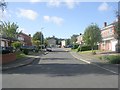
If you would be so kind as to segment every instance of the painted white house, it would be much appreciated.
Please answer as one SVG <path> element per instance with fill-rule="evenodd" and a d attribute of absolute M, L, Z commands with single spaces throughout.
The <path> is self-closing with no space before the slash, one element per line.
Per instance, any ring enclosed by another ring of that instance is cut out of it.
<path fill-rule="evenodd" d="M 84 43 L 83 40 L 83 35 L 82 34 L 80 35 L 75 39 L 77 39 L 76 42 L 77 44 L 82 45 Z"/>
<path fill-rule="evenodd" d="M 61 47 L 65 47 L 66 46 L 66 42 L 67 41 L 63 40 L 61 42 Z"/>
<path fill-rule="evenodd" d="M 56 41 L 53 37 L 52 39 L 48 39 L 48 45 L 51 47 L 56 47 Z"/>
<path fill-rule="evenodd" d="M 99 44 L 100 50 L 111 51 L 116 51 L 116 45 L 118 41 L 115 37 L 115 25 L 114 27 L 115 22 L 109 25 L 108 26 L 106 22 L 105 21 L 104 26 L 101 30 L 102 40 L 103 41 Z"/>

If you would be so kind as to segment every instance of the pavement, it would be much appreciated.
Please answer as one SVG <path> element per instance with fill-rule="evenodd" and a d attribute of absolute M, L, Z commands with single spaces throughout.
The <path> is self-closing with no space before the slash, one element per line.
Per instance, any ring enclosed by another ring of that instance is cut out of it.
<path fill-rule="evenodd" d="M 40 54 L 35 54 L 37 55 L 30 55 L 27 57 L 20 59 L 14 61 L 9 63 L 5 64 L 2 65 L 2 71 L 14 68 L 25 66 L 31 64 L 35 59 L 40 58 Z"/>
<path fill-rule="evenodd" d="M 77 59 L 89 64 L 92 64 L 96 66 L 111 72 L 117 74 L 118 74 L 118 66 L 119 68 L 118 64 L 110 64 L 105 61 L 106 60 L 101 60 L 92 56 L 93 55 L 87 54 L 80 54 L 76 52 L 70 50 L 72 49 L 68 48 L 62 48 L 63 50 L 68 51 L 71 55 Z"/>

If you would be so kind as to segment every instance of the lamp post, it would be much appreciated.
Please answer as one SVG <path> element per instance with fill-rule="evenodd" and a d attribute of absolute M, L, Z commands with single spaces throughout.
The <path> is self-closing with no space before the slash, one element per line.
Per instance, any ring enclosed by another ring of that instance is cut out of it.
<path fill-rule="evenodd" d="M 42 31 L 44 28 L 43 26 L 41 29 L 41 51 L 42 49 L 42 34 L 43 36 Z"/>

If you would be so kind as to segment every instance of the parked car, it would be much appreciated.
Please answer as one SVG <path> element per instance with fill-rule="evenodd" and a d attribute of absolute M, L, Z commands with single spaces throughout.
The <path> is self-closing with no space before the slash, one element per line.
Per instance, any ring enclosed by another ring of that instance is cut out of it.
<path fill-rule="evenodd" d="M 67 45 L 66 48 L 72 48 L 74 46 L 70 45 Z"/>
<path fill-rule="evenodd" d="M 47 51 L 52 52 L 52 48 L 51 47 L 47 47 L 46 50 Z"/>
<path fill-rule="evenodd" d="M 20 50 L 23 51 L 21 50 L 27 49 L 31 51 L 33 51 L 37 50 L 36 46 L 21 46 Z"/>
<path fill-rule="evenodd" d="M 13 53 L 13 47 L 0 47 L 0 53 L 5 54 L 9 53 Z"/>

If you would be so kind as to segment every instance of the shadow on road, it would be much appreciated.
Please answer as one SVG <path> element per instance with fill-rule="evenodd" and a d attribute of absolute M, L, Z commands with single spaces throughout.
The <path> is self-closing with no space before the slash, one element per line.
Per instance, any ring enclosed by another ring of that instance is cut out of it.
<path fill-rule="evenodd" d="M 103 69 L 97 67 L 90 64 L 56 64 L 58 63 L 54 64 L 43 64 L 37 65 L 39 64 L 34 65 L 35 63 L 33 65 L 29 65 L 24 67 L 13 69 L 6 71 L 3 72 L 3 74 L 44 74 L 48 75 L 52 77 L 59 76 L 70 76 L 85 75 L 92 74 L 97 75 L 101 75 L 99 74 L 106 75 L 116 75 Z"/>

